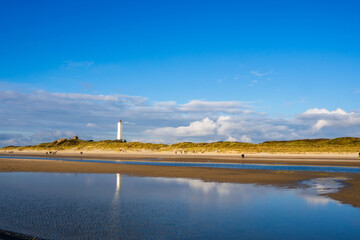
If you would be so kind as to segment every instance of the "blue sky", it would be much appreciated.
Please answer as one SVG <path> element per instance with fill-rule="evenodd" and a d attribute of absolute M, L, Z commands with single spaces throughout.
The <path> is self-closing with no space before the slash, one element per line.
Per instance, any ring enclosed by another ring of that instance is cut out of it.
<path fill-rule="evenodd" d="M 256 142 L 265 140 L 313 137 L 334 137 L 348 135 L 360 136 L 360 125 L 358 121 L 360 94 L 360 3 L 356 1 L 75 1 L 15 1 L 0 2 L 0 111 L 0 145 L 35 143 L 73 134 L 96 139 L 111 139 L 115 119 L 123 118 L 128 122 L 127 135 L 129 140 L 172 142 L 185 140 L 194 141 L 241 140 Z M 261 129 L 254 128 L 252 132 L 240 127 L 256 121 L 269 123 Z M 320 110 L 310 119 L 303 120 L 308 111 L 314 109 Z M 221 126 L 230 122 L 232 127 L 223 132 Z M 76 117 L 75 105 L 85 111 Z M 281 126 L 289 128 L 288 132 L 275 131 Z M 52 98 L 52 106 L 46 106 L 46 97 Z M 100 114 L 99 108 L 115 114 Z M 198 106 L 198 111 L 183 106 Z M 23 122 L 16 120 L 20 116 L 28 120 Z M 128 103 L 129 99 L 137 99 L 135 103 Z M 323 126 L 316 131 L 316 124 Z M 49 117 L 50 112 L 58 118 Z M 232 118 L 225 121 L 219 117 Z M 68 114 L 74 118 L 64 118 Z M 111 96 L 104 99 L 98 96 Z M 220 109 L 218 104 L 226 106 Z M 113 100 L 118 104 L 112 105 Z"/>

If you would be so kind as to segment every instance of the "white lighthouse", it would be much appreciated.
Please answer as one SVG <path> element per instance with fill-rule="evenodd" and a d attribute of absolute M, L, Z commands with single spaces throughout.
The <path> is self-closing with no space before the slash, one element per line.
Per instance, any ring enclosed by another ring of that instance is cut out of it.
<path fill-rule="evenodd" d="M 117 140 L 123 140 L 123 124 L 121 120 L 119 120 L 117 127 Z"/>

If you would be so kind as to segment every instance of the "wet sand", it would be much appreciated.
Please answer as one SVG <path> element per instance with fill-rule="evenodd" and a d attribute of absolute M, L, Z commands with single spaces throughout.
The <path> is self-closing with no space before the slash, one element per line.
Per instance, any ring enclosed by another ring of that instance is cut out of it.
<path fill-rule="evenodd" d="M 120 173 L 132 176 L 157 177 L 182 178 L 187 178 L 200 179 L 204 181 L 239 183 L 249 183 L 263 185 L 271 185 L 279 187 L 305 187 L 298 184 L 302 181 L 314 178 L 332 177 L 347 178 L 345 187 L 336 193 L 326 194 L 328 196 L 345 204 L 350 204 L 356 207 L 360 207 L 360 174 L 348 173 L 334 173 L 316 172 L 294 171 L 258 170 L 232 169 L 200 168 L 192 167 L 149 166 L 141 165 L 133 165 L 105 163 L 69 162 L 65 161 L 43 160 L 19 159 L 13 158 L 9 159 L 4 158 L 0 160 L 0 172 L 46 172 L 69 173 Z M 180 159 L 174 159 L 176 162 Z"/>
<path fill-rule="evenodd" d="M 23 234 L 10 231 L 8 231 L 0 229 L 0 239 L 3 240 L 42 240 L 42 238 L 40 238 L 28 235 Z"/>
<path fill-rule="evenodd" d="M 55 155 L 47 155 L 45 151 L 33 151 L 25 152 L 15 151 L 11 154 L 4 152 L 0 152 L 0 156 L 11 156 L 34 157 L 68 158 L 74 159 L 101 160 L 130 160 L 153 159 L 154 161 L 175 162 L 201 162 L 224 163 L 247 163 L 270 164 L 302 165 L 325 166 L 335 166 L 360 167 L 360 159 L 359 155 L 354 153 L 350 154 L 246 154 L 243 159 L 240 154 L 179 154 L 155 152 L 135 153 L 98 152 L 84 152 L 80 155 L 80 151 L 60 151 Z"/>

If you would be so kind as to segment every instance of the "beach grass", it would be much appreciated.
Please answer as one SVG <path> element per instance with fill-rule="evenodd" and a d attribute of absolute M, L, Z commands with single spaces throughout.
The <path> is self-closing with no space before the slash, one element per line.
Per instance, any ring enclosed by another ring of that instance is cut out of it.
<path fill-rule="evenodd" d="M 189 153 L 203 153 L 207 152 L 222 153 L 326 153 L 349 153 L 360 152 L 360 138 L 348 137 L 341 137 L 343 138 L 327 139 L 309 139 L 285 141 L 268 141 L 256 144 L 252 143 L 234 142 L 223 142 L 201 143 L 184 142 L 172 144 L 161 144 L 134 142 L 124 142 L 116 140 L 88 141 L 77 139 L 60 139 L 53 142 L 43 143 L 37 145 L 25 146 L 10 146 L 4 147 L 0 150 L 12 150 L 25 151 L 44 150 L 48 151 L 55 150 L 67 150 L 92 151 L 96 150 L 109 151 L 139 151 L 172 152 L 179 151 Z"/>

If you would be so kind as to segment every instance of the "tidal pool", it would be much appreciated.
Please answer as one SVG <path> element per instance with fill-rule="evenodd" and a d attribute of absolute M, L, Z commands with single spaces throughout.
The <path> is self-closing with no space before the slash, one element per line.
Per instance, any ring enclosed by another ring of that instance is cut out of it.
<path fill-rule="evenodd" d="M 344 205 L 319 194 L 334 191 L 341 187 L 341 182 L 331 179 L 316 179 L 304 182 L 304 188 L 292 189 L 259 186 L 251 184 L 240 184 L 205 182 L 195 179 L 173 178 L 158 178 L 132 177 L 119 174 L 66 174 L 44 173 L 0 173 L 0 229 L 12 231 L 48 239 L 360 239 L 360 210 L 349 205 Z"/>

